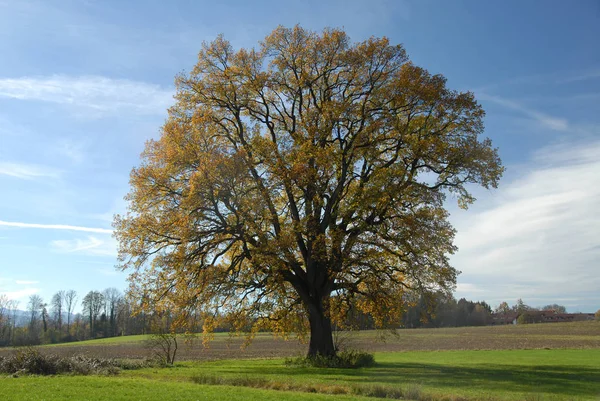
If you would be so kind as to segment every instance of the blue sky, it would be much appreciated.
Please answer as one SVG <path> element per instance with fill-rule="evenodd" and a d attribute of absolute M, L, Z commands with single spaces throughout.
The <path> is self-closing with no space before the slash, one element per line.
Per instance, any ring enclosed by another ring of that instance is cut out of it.
<path fill-rule="evenodd" d="M 566 305 L 570 311 L 594 311 L 600 308 L 600 184 L 600 3 L 596 1 L 481 2 L 477 1 L 230 1 L 50 1 L 0 1 L 0 292 L 20 301 L 23 309 L 30 294 L 38 293 L 47 300 L 59 289 L 75 289 L 82 296 L 91 289 L 126 288 L 125 273 L 115 271 L 116 251 L 110 232 L 113 213 L 124 212 L 129 172 L 137 164 L 146 139 L 156 137 L 172 99 L 174 74 L 191 69 L 202 41 L 210 41 L 221 33 L 236 47 L 254 46 L 279 24 L 320 30 L 325 27 L 343 27 L 356 42 L 372 36 L 384 36 L 404 45 L 414 63 L 447 77 L 450 88 L 473 91 L 487 112 L 486 133 L 500 149 L 507 171 L 498 191 L 474 189 L 479 201 L 465 213 L 449 201 L 460 250 L 451 260 L 460 271 L 456 296 L 486 300 L 492 305 L 521 298 L 535 307 L 554 302 Z"/>

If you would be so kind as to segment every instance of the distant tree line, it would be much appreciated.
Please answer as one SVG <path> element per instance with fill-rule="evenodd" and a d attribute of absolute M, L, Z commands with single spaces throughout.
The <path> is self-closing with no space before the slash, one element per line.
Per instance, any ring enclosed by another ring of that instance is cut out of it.
<path fill-rule="evenodd" d="M 531 323 L 532 313 L 538 311 L 551 311 L 555 313 L 566 313 L 566 307 L 558 304 L 551 304 L 540 307 L 534 307 L 527 305 L 521 298 L 512 306 L 505 302 L 501 302 L 494 310 L 486 301 L 471 301 L 464 298 L 457 299 L 453 296 L 443 293 L 431 293 L 427 294 L 407 294 L 404 299 L 404 312 L 400 324 L 401 328 L 430 328 L 476 326 L 482 326 L 494 324 L 495 317 L 508 316 L 521 319 L 517 323 Z M 366 316 L 355 312 L 350 314 L 350 318 L 353 322 L 355 327 L 361 329 L 374 329 L 373 321 Z M 598 314 L 600 321 L 600 310 Z"/>
<path fill-rule="evenodd" d="M 478 326 L 497 324 L 498 322 L 511 323 L 515 320 L 519 324 L 535 323 L 547 321 L 569 321 L 588 320 L 588 314 L 580 313 L 568 314 L 565 306 L 554 303 L 538 307 L 529 306 L 522 299 L 518 299 L 515 304 L 511 305 L 506 302 L 502 302 L 494 309 L 484 301 L 470 301 L 462 298 L 457 301 L 454 297 L 439 293 L 428 296 L 420 295 L 407 307 L 402 321 L 403 327 L 411 328 L 418 327 L 445 327 Z M 546 319 L 542 316 L 555 316 L 560 317 L 562 314 L 562 320 Z M 600 309 L 596 314 L 596 320 L 600 320 Z"/>
<path fill-rule="evenodd" d="M 566 307 L 561 305 L 555 304 L 551 304 L 543 306 L 538 308 L 527 305 L 522 299 L 518 299 L 516 303 L 512 307 L 506 302 L 500 303 L 498 307 L 495 309 L 495 313 L 505 314 L 512 313 L 522 314 L 527 312 L 546 311 L 553 311 L 557 313 L 566 313 Z"/>
<path fill-rule="evenodd" d="M 117 336 L 122 335 L 145 334 L 150 332 L 152 320 L 148 318 L 147 314 L 133 312 L 139 309 L 138 301 L 126 296 L 115 288 L 109 288 L 102 291 L 91 291 L 81 298 L 81 313 L 73 313 L 80 297 L 75 290 L 59 291 L 54 294 L 48 303 L 38 295 L 31 295 L 25 307 L 26 315 L 19 307 L 19 303 L 13 300 L 9 300 L 5 295 L 0 295 L 0 346 L 13 346 L 47 344 Z"/>
<path fill-rule="evenodd" d="M 538 308 L 527 305 L 522 299 L 518 299 L 515 305 L 509 306 L 507 302 L 502 302 L 495 310 L 496 314 L 500 316 L 509 316 L 515 319 L 517 324 L 539 323 L 545 320 L 544 315 L 539 312 L 552 312 L 549 316 L 558 316 L 567 314 L 566 307 L 558 304 L 551 304 Z M 569 314 L 573 321 L 583 320 L 587 320 L 586 314 L 578 313 L 574 314 Z"/>
<path fill-rule="evenodd" d="M 492 308 L 484 301 L 472 301 L 461 298 L 458 300 L 451 295 L 441 294 L 437 293 L 429 296 L 423 295 L 419 295 L 406 309 L 402 323 L 403 327 L 410 328 L 454 327 L 471 326 L 483 326 L 491 323 L 492 315 Z"/>
<path fill-rule="evenodd" d="M 128 335 L 169 332 L 173 320 L 183 317 L 165 313 L 148 313 L 146 308 L 142 308 L 143 297 L 125 294 L 114 288 L 108 288 L 102 291 L 91 291 L 81 298 L 81 312 L 74 314 L 74 310 L 80 299 L 76 291 L 71 290 L 55 292 L 48 303 L 38 295 L 31 295 L 25 308 L 26 314 L 19 308 L 19 302 L 9 299 L 4 295 L 0 295 L 0 346 L 14 346 L 47 344 Z M 450 295 L 439 293 L 413 295 L 407 294 L 403 302 L 404 310 L 402 320 L 397 326 L 403 328 L 427 328 L 492 325 L 493 317 L 505 315 L 517 316 L 522 320 L 518 323 L 528 323 L 528 312 L 542 311 L 567 312 L 563 305 L 552 304 L 537 308 L 527 305 L 521 298 L 512 306 L 503 301 L 494 309 L 484 301 L 471 301 L 464 298 L 457 299 Z M 375 324 L 370 317 L 357 311 L 350 311 L 348 315 L 349 326 L 359 329 L 373 329 Z M 191 321 L 186 327 L 195 327 L 201 332 L 205 323 L 199 315 L 189 310 L 185 317 Z M 233 328 L 222 324 L 212 328 L 216 331 L 228 331 Z M 600 321 L 600 309 L 596 314 L 596 318 Z"/>

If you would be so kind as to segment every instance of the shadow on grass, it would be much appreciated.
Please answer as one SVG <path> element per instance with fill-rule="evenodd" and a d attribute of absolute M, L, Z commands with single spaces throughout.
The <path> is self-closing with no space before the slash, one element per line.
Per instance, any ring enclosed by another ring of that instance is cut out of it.
<path fill-rule="evenodd" d="M 453 388 L 485 393 L 502 393 L 513 392 L 538 394 L 543 393 L 561 395 L 569 397 L 592 397 L 600 395 L 600 367 L 589 367 L 562 365 L 546 366 L 533 366 L 494 364 L 479 364 L 475 366 L 455 366 L 421 363 L 393 363 L 378 363 L 372 368 L 352 370 L 342 369 L 256 367 L 231 370 L 219 368 L 219 372 L 256 376 L 278 381 L 305 379 L 309 377 L 325 383 L 338 384 L 345 382 L 352 385 L 373 385 L 394 386 L 412 384 L 419 384 L 432 390 Z"/>
<path fill-rule="evenodd" d="M 458 366 L 443 366 L 430 364 L 410 363 L 383 363 L 378 366 L 377 371 L 364 373 L 372 379 L 386 383 L 397 380 L 402 380 L 421 383 L 433 387 L 467 387 L 474 389 L 500 391 L 525 392 L 558 394 L 570 396 L 597 396 L 600 392 L 600 368 L 562 365 L 546 366 L 503 365 L 485 364 L 470 367 Z"/>

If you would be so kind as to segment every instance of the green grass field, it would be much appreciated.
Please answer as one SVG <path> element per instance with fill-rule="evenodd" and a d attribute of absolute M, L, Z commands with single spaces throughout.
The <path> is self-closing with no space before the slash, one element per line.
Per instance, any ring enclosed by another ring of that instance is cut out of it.
<path fill-rule="evenodd" d="M 256 350 L 247 355 L 237 346 L 225 348 L 230 338 L 225 334 L 217 335 L 210 355 L 229 349 L 228 359 L 214 360 L 208 358 L 178 362 L 173 368 L 149 368 L 122 371 L 116 376 L 0 377 L 0 400 L 225 400 L 292 400 L 373 399 L 386 396 L 424 401 L 501 400 L 529 400 L 533 401 L 572 400 L 600 400 L 600 352 L 597 322 L 588 323 L 504 327 L 416 330 L 401 331 L 398 338 L 389 339 L 375 352 L 376 366 L 356 370 L 286 367 L 283 357 L 247 359 L 263 353 L 270 357 L 269 347 L 283 347 L 286 343 L 274 340 L 267 334 L 260 334 Z M 52 346 L 40 347 L 45 352 L 64 351 L 68 349 L 97 354 L 111 350 L 112 356 L 142 347 L 145 336 L 132 336 L 75 343 L 70 346 Z M 354 344 L 376 344 L 377 333 L 362 332 L 355 335 Z M 413 341 L 418 350 L 397 352 L 397 348 Z M 472 345 L 475 349 L 452 349 L 459 341 Z M 537 349 L 510 349 L 511 345 L 522 348 L 524 344 L 535 344 Z M 429 344 L 432 351 L 419 350 Z M 187 356 L 195 355 L 189 350 Z"/>
<path fill-rule="evenodd" d="M 27 377 L 16 379 L 0 378 L 0 399 L 4 401 L 22 401 L 94 400 L 101 401 L 134 400 L 162 401 L 171 400 L 230 400 L 234 401 L 241 400 L 271 401 L 284 400 L 359 400 L 368 398 L 348 396 L 337 396 L 325 394 L 314 394 L 294 392 L 285 392 L 241 387 L 200 385 L 190 382 L 171 382 L 115 377 L 100 377 L 86 376 L 82 377 L 68 376 L 58 377 Z"/>
<path fill-rule="evenodd" d="M 299 400 L 308 399 L 330 399 L 330 393 L 345 396 L 339 399 L 368 399 L 357 394 L 411 394 L 415 399 L 428 400 L 597 400 L 600 396 L 600 349 L 582 350 L 451 351 L 413 352 L 376 354 L 376 367 L 352 370 L 287 367 L 282 359 L 226 360 L 207 362 L 182 362 L 171 368 L 149 368 L 121 372 L 117 377 L 79 376 L 2 378 L 0 382 L 0 400 L 66 400 L 70 399 L 127 400 L 265 399 Z"/>
<path fill-rule="evenodd" d="M 116 345 L 138 344 L 147 340 L 152 336 L 148 335 L 132 335 L 130 336 L 124 336 L 104 338 L 73 342 L 69 343 L 64 343 L 52 344 L 44 345 L 44 347 L 62 347 L 85 346 L 93 346 Z"/>

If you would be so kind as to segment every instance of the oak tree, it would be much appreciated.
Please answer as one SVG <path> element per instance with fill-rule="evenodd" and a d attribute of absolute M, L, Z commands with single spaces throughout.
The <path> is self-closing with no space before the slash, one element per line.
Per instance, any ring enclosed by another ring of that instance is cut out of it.
<path fill-rule="evenodd" d="M 222 37 L 203 45 L 193 70 L 176 78 L 176 101 L 158 139 L 147 142 L 140 166 L 131 172 L 128 214 L 114 218 L 115 234 L 119 244 L 120 267 L 131 270 L 131 291 L 158 310 L 205 311 L 205 330 L 210 330 L 219 316 L 228 318 L 234 330 L 268 328 L 277 333 L 310 332 L 309 355 L 335 355 L 331 324 L 342 325 L 350 308 L 371 316 L 378 327 L 399 321 L 406 292 L 452 291 L 458 274 L 447 258 L 455 251 L 454 232 L 443 204 L 448 194 L 454 195 L 463 208 L 473 201 L 468 184 L 496 187 L 503 170 L 497 152 L 488 138 L 482 138 L 484 112 L 471 93 L 449 90 L 442 75 L 433 75 L 410 62 L 403 47 L 380 37 L 353 44 L 343 30 L 329 29 L 316 33 L 297 27 L 275 29 L 257 48 L 236 50 Z"/>

